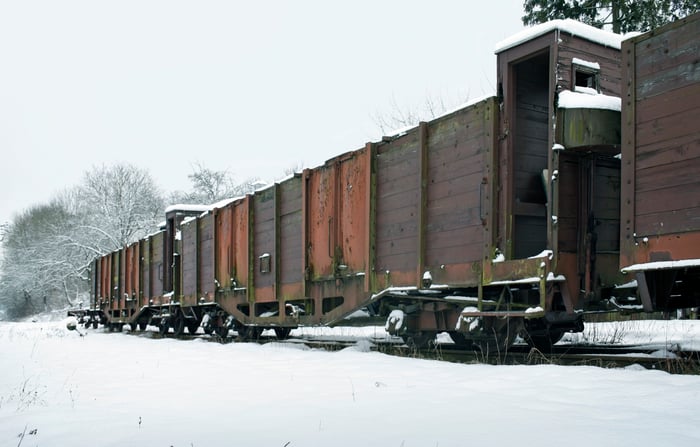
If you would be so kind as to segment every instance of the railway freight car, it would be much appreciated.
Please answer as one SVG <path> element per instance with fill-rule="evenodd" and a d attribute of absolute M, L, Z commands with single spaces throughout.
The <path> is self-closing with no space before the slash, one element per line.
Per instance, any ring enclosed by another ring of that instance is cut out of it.
<path fill-rule="evenodd" d="M 621 267 L 637 285 L 644 310 L 671 310 L 700 306 L 700 14 L 696 14 L 624 42 L 622 76 L 624 82 L 622 139 L 622 229 L 621 233 L 622 249 Z"/>
<path fill-rule="evenodd" d="M 455 342 L 494 351 L 506 348 L 519 333 L 532 344 L 546 349 L 566 331 L 582 331 L 584 311 L 604 310 L 637 296 L 620 271 L 620 231 L 634 215 L 624 207 L 621 223 L 621 140 L 621 37 L 567 19 L 533 27 L 497 45 L 498 95 L 477 100 L 443 116 L 336 157 L 247 196 L 206 208 L 170 207 L 164 230 L 138 243 L 94 261 L 93 313 L 110 327 L 158 325 L 163 333 L 203 330 L 225 336 L 234 329 L 242 339 L 258 338 L 263 329 L 273 329 L 280 339 L 300 325 L 336 325 L 361 315 L 364 321 L 381 321 L 389 332 L 417 345 L 430 343 L 438 332 L 448 332 Z M 647 310 L 659 308 L 660 301 L 643 296 L 655 293 L 649 289 L 641 294 Z M 634 156 L 634 141 L 623 153 L 623 162 Z M 645 269 L 637 278 L 660 281 Z M 623 202 L 640 191 L 626 187 Z M 625 167 L 624 173 L 643 178 L 639 171 Z M 636 129 L 636 117 L 624 125 Z"/>

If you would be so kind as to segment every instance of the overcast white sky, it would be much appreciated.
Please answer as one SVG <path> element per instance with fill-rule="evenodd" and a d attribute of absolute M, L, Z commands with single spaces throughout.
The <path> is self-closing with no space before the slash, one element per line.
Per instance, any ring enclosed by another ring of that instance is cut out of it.
<path fill-rule="evenodd" d="M 315 166 L 336 155 L 359 148 L 381 136 L 373 115 L 391 112 L 393 101 L 405 108 L 421 108 L 427 96 L 457 102 L 495 92 L 495 43 L 522 29 L 522 0 L 460 1 L 198 1 L 146 0 L 98 1 L 94 0 L 26 1 L 0 0 L 0 223 L 31 206 L 48 201 L 57 192 L 78 183 L 85 171 L 96 165 L 125 161 L 147 168 L 164 191 L 187 190 L 193 163 L 199 162 L 213 169 L 228 169 L 240 180 L 256 176 L 268 181 L 282 178 L 284 170 L 298 165 Z"/>

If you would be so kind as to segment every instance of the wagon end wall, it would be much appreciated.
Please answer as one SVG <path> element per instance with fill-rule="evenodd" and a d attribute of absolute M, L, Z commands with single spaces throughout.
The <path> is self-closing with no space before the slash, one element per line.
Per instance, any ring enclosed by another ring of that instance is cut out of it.
<path fill-rule="evenodd" d="M 623 147 L 622 151 L 623 187 L 621 236 L 622 244 L 621 266 L 650 262 L 696 258 L 700 258 L 700 169 L 700 127 L 697 120 L 700 113 L 700 13 L 623 42 L 623 77 L 625 88 L 623 99 Z"/>

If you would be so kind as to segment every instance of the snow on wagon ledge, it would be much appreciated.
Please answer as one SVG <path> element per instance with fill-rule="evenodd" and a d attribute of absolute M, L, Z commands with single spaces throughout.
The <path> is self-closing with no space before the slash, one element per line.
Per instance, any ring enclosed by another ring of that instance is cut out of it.
<path fill-rule="evenodd" d="M 595 94 L 576 92 L 566 90 L 559 92 L 558 99 L 558 108 L 574 109 L 577 108 L 596 109 L 600 109 L 616 111 L 621 111 L 621 98 L 602 94 Z"/>
<path fill-rule="evenodd" d="M 640 264 L 636 264 L 622 268 L 621 271 L 624 273 L 640 272 L 641 271 L 654 270 L 671 269 L 693 267 L 700 267 L 700 259 L 687 259 L 689 260 L 669 261 L 659 261 Z"/>

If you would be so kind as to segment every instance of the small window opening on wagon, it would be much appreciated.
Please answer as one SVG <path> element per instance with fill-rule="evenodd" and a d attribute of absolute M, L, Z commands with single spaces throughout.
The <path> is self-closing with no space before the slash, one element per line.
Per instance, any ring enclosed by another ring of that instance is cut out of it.
<path fill-rule="evenodd" d="M 271 271 L 271 256 L 269 253 L 265 253 L 259 257 L 260 265 L 260 273 L 270 273 Z"/>
<path fill-rule="evenodd" d="M 572 65 L 572 90 L 576 91 L 582 88 L 591 89 L 600 94 L 599 78 L 600 70 L 599 64 L 585 61 L 581 61 L 574 58 Z"/>

